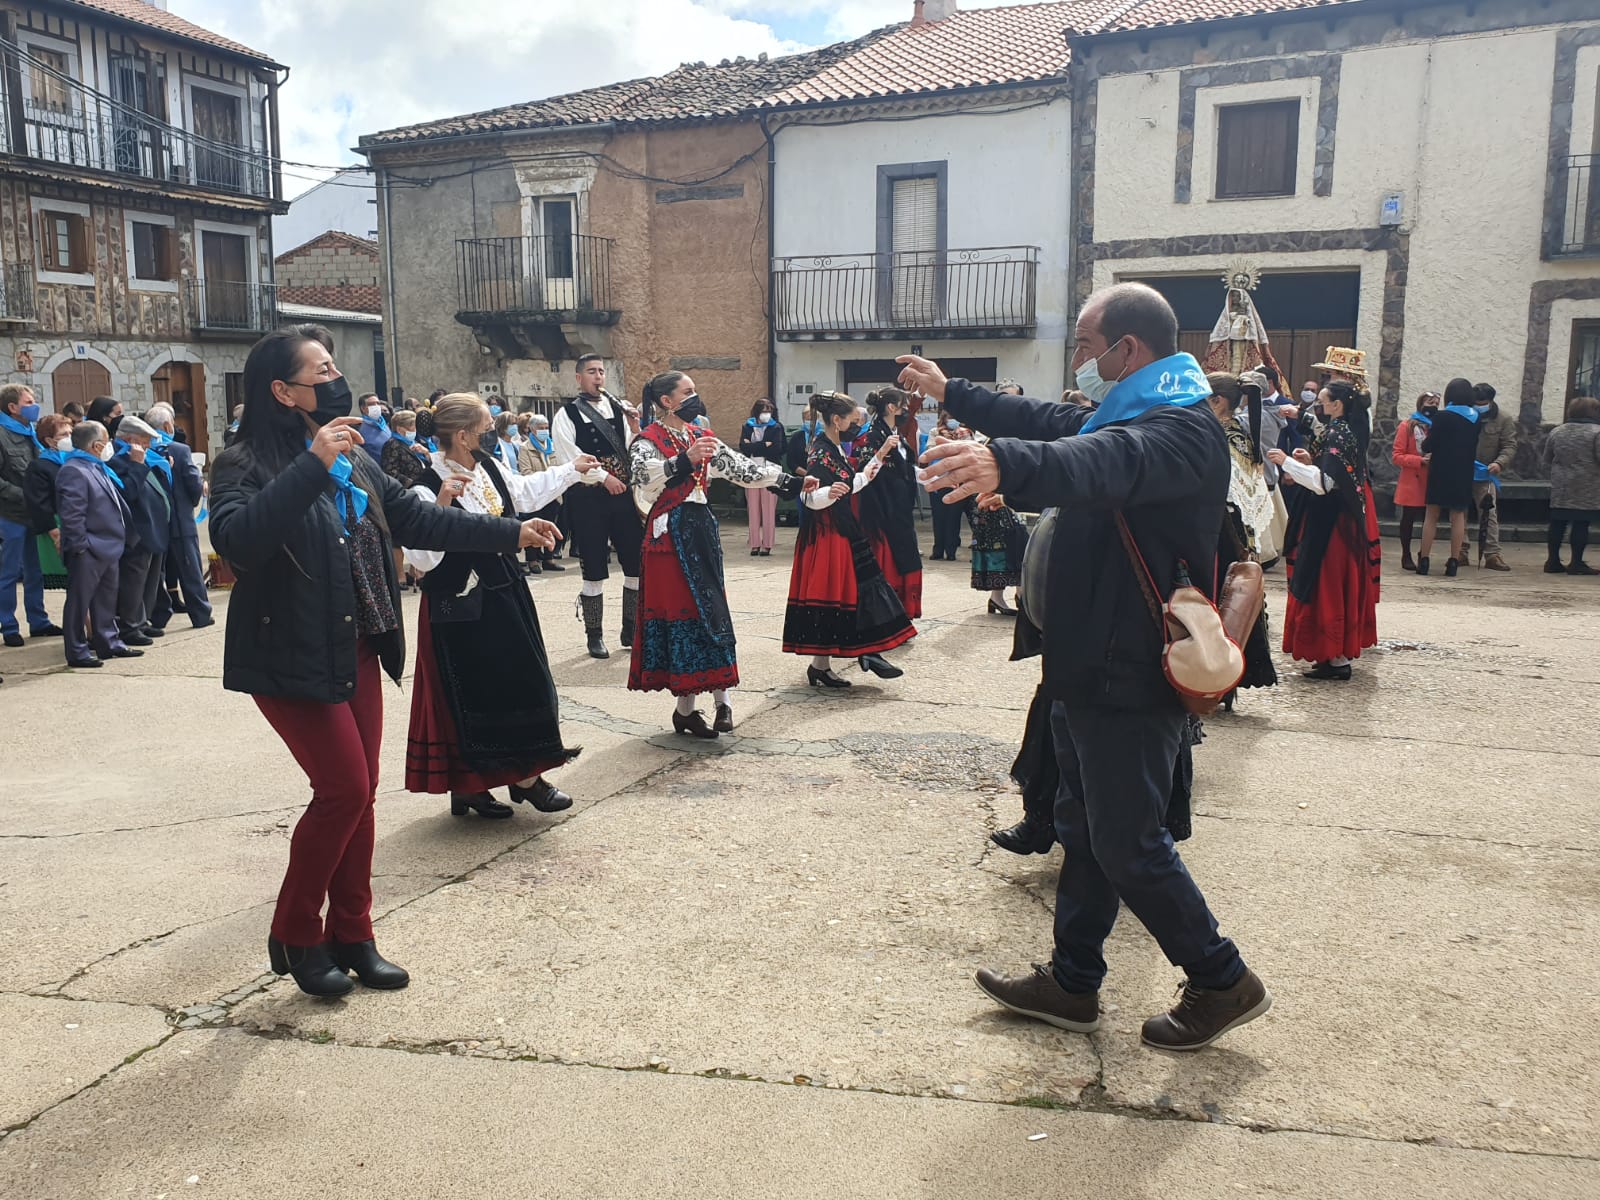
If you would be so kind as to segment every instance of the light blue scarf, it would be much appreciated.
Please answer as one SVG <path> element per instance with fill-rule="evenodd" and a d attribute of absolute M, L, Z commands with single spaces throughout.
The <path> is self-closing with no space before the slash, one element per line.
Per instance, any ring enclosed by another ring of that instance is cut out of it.
<path fill-rule="evenodd" d="M 369 504 L 369 497 L 366 491 L 352 483 L 353 465 L 344 455 L 338 455 L 329 469 L 329 474 L 336 487 L 335 504 L 348 534 L 362 520 Z M 309 450 L 311 442 L 307 439 L 306 445 Z"/>
<path fill-rule="evenodd" d="M 25 437 L 32 441 L 36 448 L 42 452 L 44 448 L 38 440 L 33 426 L 12 417 L 8 414 L 0 413 L 0 427 L 19 436 Z"/>
<path fill-rule="evenodd" d="M 1115 385 L 1102 403 L 1081 427 L 1080 435 L 1090 433 L 1102 427 L 1131 421 L 1158 406 L 1188 407 L 1204 402 L 1212 393 L 1212 389 L 1198 362 L 1188 353 L 1179 353 L 1152 363 Z"/>
<path fill-rule="evenodd" d="M 80 459 L 92 463 L 102 471 L 119 491 L 124 489 L 124 484 L 120 477 L 113 471 L 109 465 L 96 456 L 80 449 L 73 449 L 65 455 L 66 459 Z"/>

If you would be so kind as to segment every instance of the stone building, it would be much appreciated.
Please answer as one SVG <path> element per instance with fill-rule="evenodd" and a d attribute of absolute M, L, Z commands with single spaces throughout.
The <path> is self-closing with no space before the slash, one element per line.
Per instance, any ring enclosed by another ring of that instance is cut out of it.
<path fill-rule="evenodd" d="M 325 323 L 334 333 L 337 344 L 336 360 L 356 391 L 389 394 L 382 329 L 377 242 L 334 229 L 325 231 L 279 256 L 274 261 L 281 315 L 286 320 Z"/>
<path fill-rule="evenodd" d="M 0 364 L 4 379 L 30 383 L 47 410 L 110 393 L 134 410 L 167 399 L 198 452 L 220 439 L 248 346 L 276 322 L 269 217 L 285 209 L 277 163 L 277 90 L 284 68 L 262 55 L 150 4 L 120 0 L 92 4 L 42 1 L 0 11 Z"/>
<path fill-rule="evenodd" d="M 768 148 L 756 103 L 847 55 L 859 42 L 784 58 L 687 64 L 665 75 L 362 137 L 360 147 L 377 174 L 389 385 L 415 396 L 442 387 L 498 392 L 518 406 L 549 408 L 573 394 L 573 362 L 581 353 L 598 352 L 608 361 L 611 392 L 637 401 L 648 376 L 671 367 L 693 372 L 717 428 L 732 428 L 771 387 L 768 316 Z"/>
<path fill-rule="evenodd" d="M 1077 298 L 1113 280 L 1146 279 L 1173 298 L 1189 340 L 1202 339 L 1224 304 L 1222 274 L 1237 261 L 1263 273 L 1256 302 L 1294 385 L 1330 341 L 1364 348 L 1373 374 L 1377 422 L 1372 445 L 1375 482 L 1393 480 L 1388 439 L 1422 390 L 1439 390 L 1455 375 L 1492 383 L 1525 430 L 1518 472 L 1537 476 L 1540 429 L 1560 420 L 1568 396 L 1595 388 L 1600 361 L 1600 194 L 1591 184 L 1600 141 L 1600 7 L 1591 0 L 1412 0 L 1404 4 L 1338 0 L 1139 0 L 1100 24 L 1082 23 L 1072 37 L 1075 287 Z"/>

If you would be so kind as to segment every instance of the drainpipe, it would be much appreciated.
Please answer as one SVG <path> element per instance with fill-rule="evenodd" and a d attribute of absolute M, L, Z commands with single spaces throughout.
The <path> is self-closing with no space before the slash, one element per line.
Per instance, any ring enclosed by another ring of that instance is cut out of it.
<path fill-rule="evenodd" d="M 773 269 L 776 194 L 775 189 L 775 139 L 767 123 L 767 114 L 762 113 L 758 119 L 767 147 L 767 215 L 767 301 L 768 331 L 767 397 L 777 406 L 779 402 L 776 392 L 777 375 L 776 358 L 777 341 L 776 337 L 775 280 Z"/>
<path fill-rule="evenodd" d="M 398 351 L 398 319 L 395 304 L 395 291 L 392 222 L 390 200 L 390 184 L 387 170 L 380 167 L 378 171 L 380 188 L 382 197 L 385 262 L 388 338 L 390 346 L 390 356 L 386 362 L 386 373 L 392 372 L 390 387 L 390 399 L 392 404 L 395 390 L 401 387 L 400 361 Z"/>

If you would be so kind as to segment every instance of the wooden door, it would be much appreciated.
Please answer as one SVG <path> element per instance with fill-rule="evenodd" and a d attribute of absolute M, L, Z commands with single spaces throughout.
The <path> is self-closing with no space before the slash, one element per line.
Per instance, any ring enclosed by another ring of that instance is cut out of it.
<path fill-rule="evenodd" d="M 65 361 L 52 372 L 52 387 L 54 411 L 59 412 L 69 403 L 76 401 L 85 411 L 96 396 L 111 394 L 111 380 L 108 370 L 98 362 L 86 359 Z"/>
<path fill-rule="evenodd" d="M 251 308 L 248 261 L 248 240 L 243 236 L 205 230 L 202 235 L 202 268 L 205 322 L 212 328 L 248 329 L 257 328 Z"/>
<path fill-rule="evenodd" d="M 237 192 L 243 190 L 244 175 L 241 156 L 225 147 L 244 147 L 239 97 L 196 86 L 191 91 L 191 104 L 197 147 L 194 152 L 195 183 L 199 186 Z"/>
<path fill-rule="evenodd" d="M 209 454 L 209 436 L 205 398 L 205 372 L 200 364 L 170 361 L 157 369 L 152 376 L 152 390 L 155 402 L 169 404 L 174 410 L 174 424 L 194 452 Z"/>

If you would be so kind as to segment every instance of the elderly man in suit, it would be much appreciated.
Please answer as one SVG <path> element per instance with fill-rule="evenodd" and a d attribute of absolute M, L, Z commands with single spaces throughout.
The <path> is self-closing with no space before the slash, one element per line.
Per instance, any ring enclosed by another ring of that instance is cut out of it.
<path fill-rule="evenodd" d="M 125 416 L 119 425 L 110 467 L 123 483 L 122 497 L 131 512 L 128 539 L 119 568 L 117 623 L 122 639 L 126 645 L 141 647 L 153 644 L 146 632 L 161 590 L 163 562 L 172 540 L 172 502 L 168 488 L 172 467 L 153 447 L 158 431 L 136 416 Z"/>
<path fill-rule="evenodd" d="M 104 425 L 86 420 L 72 431 L 72 448 L 57 477 L 57 494 L 62 556 L 69 574 L 64 619 L 64 639 L 67 665 L 78 668 L 100 667 L 106 657 L 139 657 L 143 652 L 125 645 L 117 631 L 116 616 L 120 561 L 128 538 L 131 511 L 122 497 L 123 484 L 107 464 L 113 448 Z"/>
<path fill-rule="evenodd" d="M 195 628 L 204 628 L 215 623 L 206 585 L 197 529 L 194 515 L 204 496 L 204 484 L 200 469 L 194 462 L 189 447 L 175 439 L 175 417 L 173 409 L 165 403 L 158 403 L 145 413 L 143 420 L 158 432 L 152 449 L 171 463 L 172 522 L 170 547 L 165 560 L 166 588 L 158 596 L 152 623 L 157 629 L 165 628 L 175 610 L 186 612 Z M 172 588 L 181 588 L 181 607 L 172 601 Z"/>

